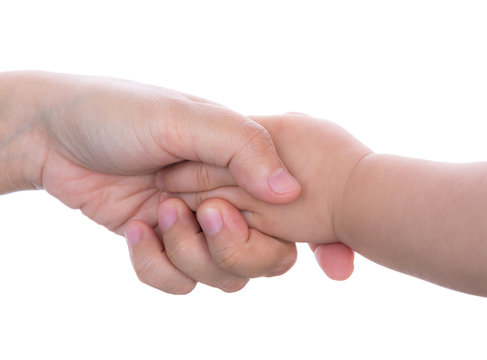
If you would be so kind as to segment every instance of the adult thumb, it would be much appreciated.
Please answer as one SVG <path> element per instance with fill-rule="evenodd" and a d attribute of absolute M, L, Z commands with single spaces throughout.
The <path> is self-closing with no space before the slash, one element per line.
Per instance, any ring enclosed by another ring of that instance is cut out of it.
<path fill-rule="evenodd" d="M 217 105 L 205 103 L 200 103 L 182 108 L 177 117 L 170 122 L 176 127 L 178 136 L 166 131 L 164 135 L 169 150 L 175 155 L 183 159 L 200 161 L 228 168 L 236 183 L 251 195 L 263 201 L 280 204 L 289 202 L 298 197 L 301 189 L 296 179 L 289 173 L 279 157 L 269 132 L 262 126 L 249 118 Z"/>
<path fill-rule="evenodd" d="M 270 135 L 265 128 L 249 119 L 248 121 L 241 126 L 236 136 L 236 143 L 242 144 L 235 149 L 228 166 L 231 173 L 238 185 L 258 199 L 272 203 L 287 203 L 295 199 L 300 194 L 300 186 L 296 179 L 290 174 L 281 161 L 278 155 Z"/>

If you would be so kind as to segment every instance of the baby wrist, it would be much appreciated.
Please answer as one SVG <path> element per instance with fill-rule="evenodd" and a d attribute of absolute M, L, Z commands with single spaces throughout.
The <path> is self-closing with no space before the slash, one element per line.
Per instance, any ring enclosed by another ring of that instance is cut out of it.
<path fill-rule="evenodd" d="M 353 227 L 353 222 L 348 216 L 350 208 L 354 206 L 353 195 L 356 191 L 357 184 L 363 184 L 364 180 L 357 179 L 368 172 L 364 169 L 375 154 L 369 150 L 361 155 L 355 162 L 350 169 L 344 183 L 342 191 L 337 198 L 337 200 L 333 209 L 333 226 L 336 240 L 344 243 L 348 245 L 349 240 L 349 233 L 348 228 Z"/>

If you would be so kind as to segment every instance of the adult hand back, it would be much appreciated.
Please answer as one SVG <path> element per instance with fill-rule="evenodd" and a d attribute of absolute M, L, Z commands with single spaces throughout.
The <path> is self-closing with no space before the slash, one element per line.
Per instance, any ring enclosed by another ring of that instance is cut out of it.
<path fill-rule="evenodd" d="M 114 79 L 35 72 L 1 73 L 2 108 L 1 114 L 11 126 L 6 131 L 11 132 L 9 146 L 2 154 L 16 154 L 17 159 L 4 162 L 10 164 L 8 185 L 2 185 L 2 192 L 34 187 L 43 188 L 70 207 L 79 209 L 96 222 L 119 234 L 123 234 L 126 225 L 133 220 L 140 220 L 157 231 L 157 208 L 162 192 L 155 184 L 155 172 L 162 167 L 186 160 L 197 160 L 229 168 L 237 183 L 255 197 L 272 203 L 283 203 L 291 201 L 299 195 L 300 187 L 294 178 L 288 174 L 278 157 L 271 139 L 266 130 L 255 122 L 218 104 L 163 88 Z M 291 249 L 290 256 L 295 257 L 295 250 Z"/>
<path fill-rule="evenodd" d="M 156 192 L 156 188 L 152 186 L 154 172 L 162 167 L 186 160 L 197 160 L 229 168 L 237 183 L 255 197 L 273 203 L 285 203 L 297 198 L 300 190 L 299 184 L 285 171 L 267 131 L 257 123 L 220 105 L 198 98 L 163 88 L 114 79 L 46 73 L 27 72 L 10 74 L 10 81 L 15 82 L 15 94 L 22 97 L 17 103 L 22 103 L 22 99 L 29 98 L 38 106 L 30 120 L 31 141 L 36 143 L 33 156 L 42 160 L 37 179 L 29 179 L 35 186 L 44 188 L 69 206 L 82 209 L 89 217 L 99 217 L 100 222 L 119 233 L 123 224 L 135 215 L 133 206 L 108 210 L 115 198 L 118 206 L 124 198 L 149 197 L 146 191 Z M 125 216 L 113 219 L 120 212 L 127 212 Z M 26 111 L 19 116 L 29 117 Z"/>

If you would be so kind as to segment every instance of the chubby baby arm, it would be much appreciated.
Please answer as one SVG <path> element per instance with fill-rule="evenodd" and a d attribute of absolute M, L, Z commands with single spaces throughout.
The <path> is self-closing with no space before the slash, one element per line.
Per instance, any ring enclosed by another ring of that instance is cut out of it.
<path fill-rule="evenodd" d="M 452 289 L 477 295 L 487 296 L 487 174 L 487 162 L 455 164 L 430 161 L 390 155 L 374 154 L 364 159 L 354 170 L 347 186 L 339 219 L 335 224 L 341 238 L 355 250 L 377 263 Z"/>

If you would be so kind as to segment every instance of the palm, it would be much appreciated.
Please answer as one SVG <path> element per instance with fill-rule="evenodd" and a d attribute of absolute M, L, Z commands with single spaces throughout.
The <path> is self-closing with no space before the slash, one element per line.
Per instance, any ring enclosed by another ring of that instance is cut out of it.
<path fill-rule="evenodd" d="M 124 176 L 105 174 L 84 168 L 72 162 L 52 150 L 49 154 L 44 167 L 43 184 L 46 190 L 65 204 L 72 208 L 79 209 L 87 216 L 96 222 L 119 234 L 123 233 L 124 224 L 133 219 L 141 219 L 151 226 L 155 227 L 157 223 L 156 210 L 159 201 L 160 191 L 155 185 L 154 174 Z"/>

